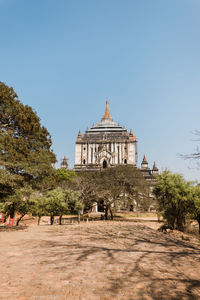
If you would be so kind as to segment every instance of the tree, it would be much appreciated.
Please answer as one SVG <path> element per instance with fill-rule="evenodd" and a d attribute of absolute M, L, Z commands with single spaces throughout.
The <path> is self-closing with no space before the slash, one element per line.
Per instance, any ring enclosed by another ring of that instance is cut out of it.
<path fill-rule="evenodd" d="M 18 226 L 23 217 L 27 214 L 31 212 L 31 208 L 33 205 L 34 204 L 33 201 L 31 201 L 30 197 L 32 193 L 33 192 L 31 187 L 30 186 L 26 186 L 20 189 L 16 189 L 14 194 L 8 197 L 7 200 L 6 205 L 5 203 L 6 210 L 11 217 L 14 217 L 14 212 L 16 212 L 21 215 L 19 217 L 17 220 L 16 225 Z"/>
<path fill-rule="evenodd" d="M 8 197 L 14 194 L 16 189 L 20 186 L 22 186 L 22 177 L 19 175 L 15 174 L 11 174 L 5 169 L 0 169 L 0 204 L 3 199 L 5 200 Z"/>
<path fill-rule="evenodd" d="M 55 189 L 48 192 L 47 191 L 46 199 L 45 204 L 46 202 L 46 211 L 49 216 L 50 214 L 50 221 L 51 225 L 53 225 L 55 216 L 59 216 L 59 223 L 61 226 L 62 222 L 62 216 L 64 215 L 78 212 L 83 209 L 83 204 L 81 200 L 80 199 L 80 193 L 76 191 L 69 190 L 63 190 L 63 189 L 59 187 Z"/>
<path fill-rule="evenodd" d="M 181 154 L 179 155 L 180 157 L 186 160 L 193 160 L 197 162 L 197 166 L 199 169 L 200 165 L 200 164 L 198 160 L 200 159 L 200 150 L 199 146 L 197 146 L 194 152 L 189 154 L 183 154 L 185 155 Z M 197 139 L 194 141 L 199 142 L 200 140 L 200 130 L 196 130 L 192 133 L 196 136 L 197 136 Z"/>
<path fill-rule="evenodd" d="M 68 202 L 69 213 L 71 214 L 78 213 L 78 221 L 80 224 L 80 215 L 84 208 L 84 204 L 80 197 L 80 192 L 78 191 L 74 191 L 67 189 L 69 190 L 65 190 L 65 197 L 67 204 Z"/>
<path fill-rule="evenodd" d="M 200 185 L 196 185 L 198 186 L 194 186 L 192 189 L 193 196 L 192 201 L 193 199 L 191 206 L 189 208 L 190 217 L 193 219 L 194 219 L 198 222 L 199 230 L 199 236 L 200 234 Z"/>
<path fill-rule="evenodd" d="M 56 159 L 51 147 L 52 144 L 50 135 L 45 127 L 41 126 L 39 117 L 37 115 L 30 106 L 24 105 L 18 100 L 18 96 L 13 89 L 0 82 L 0 171 L 3 176 L 0 180 L 0 201 L 6 201 L 7 196 L 14 195 L 16 190 L 28 185 L 33 188 L 44 189 L 48 189 L 55 185 L 55 171 L 52 166 Z"/>
<path fill-rule="evenodd" d="M 76 177 L 77 176 L 75 172 L 71 170 L 68 170 L 64 168 L 60 168 L 56 170 L 56 174 L 57 184 L 64 189 L 70 187 L 71 189 L 74 185 L 74 180 Z"/>
<path fill-rule="evenodd" d="M 47 191 L 46 200 L 46 206 L 47 212 L 50 216 L 50 224 L 53 225 L 55 216 L 59 216 L 60 222 L 60 226 L 62 221 L 62 216 L 68 212 L 68 204 L 65 198 L 65 194 L 63 190 L 59 187 L 55 189 L 48 192 Z"/>
<path fill-rule="evenodd" d="M 173 229 L 177 229 L 184 232 L 184 226 L 186 217 L 190 210 L 191 205 L 193 200 L 192 183 L 185 180 L 181 175 L 177 174 L 173 174 L 168 171 L 164 171 L 162 174 L 158 175 L 157 179 L 157 183 L 153 191 L 155 195 L 158 202 L 159 209 L 163 214 L 164 217 L 167 221 L 169 226 Z"/>
<path fill-rule="evenodd" d="M 113 208 L 114 208 L 123 204 L 123 202 L 128 202 L 129 205 L 134 203 L 136 195 L 138 196 L 138 199 L 146 198 L 149 194 L 149 187 L 143 176 L 139 170 L 135 167 L 131 166 L 118 166 L 113 168 L 109 168 L 99 171 L 92 173 L 83 173 L 82 177 L 83 183 L 81 186 L 81 196 L 84 202 L 88 207 L 94 205 L 94 203 L 101 202 L 104 208 L 105 215 L 105 219 L 108 219 L 109 215 L 112 220 L 113 218 Z"/>
<path fill-rule="evenodd" d="M 96 204 L 98 201 L 98 199 L 96 191 L 97 187 L 96 174 L 96 172 L 80 172 L 77 176 L 74 181 L 75 182 L 74 189 L 80 193 L 80 198 L 82 202 L 84 205 L 84 210 L 87 211 L 91 210 L 95 203 Z"/>
<path fill-rule="evenodd" d="M 141 172 L 136 167 L 130 166 L 118 166 L 115 171 L 117 174 L 117 184 L 121 186 L 125 197 L 124 197 L 126 201 L 128 200 L 127 204 L 130 206 L 131 204 L 134 208 L 135 205 L 141 210 L 147 211 L 152 203 L 153 200 L 150 196 L 150 187 L 148 183 L 145 179 Z"/>
<path fill-rule="evenodd" d="M 31 195 L 31 199 L 33 203 L 33 204 L 31 208 L 31 212 L 33 216 L 37 216 L 38 218 L 38 224 L 39 226 L 42 216 L 44 216 L 48 214 L 47 209 L 47 201 L 45 196 L 40 193 L 41 192 L 36 191 Z"/>

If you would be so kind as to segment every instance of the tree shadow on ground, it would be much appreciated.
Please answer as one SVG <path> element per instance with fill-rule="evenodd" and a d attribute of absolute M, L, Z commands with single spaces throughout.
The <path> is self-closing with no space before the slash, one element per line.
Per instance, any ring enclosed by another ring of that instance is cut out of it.
<path fill-rule="evenodd" d="M 22 231 L 28 228 L 29 227 L 25 225 L 13 226 L 6 225 L 4 226 L 0 226 L 0 232 L 4 232 L 15 231 Z"/>
<path fill-rule="evenodd" d="M 103 227 L 90 232 L 84 231 L 75 232 L 71 240 L 63 240 L 63 242 L 58 242 L 50 240 L 42 241 L 39 246 L 45 250 L 46 255 L 44 264 L 55 266 L 55 271 L 59 270 L 60 261 L 62 264 L 62 272 L 67 272 L 70 265 L 75 272 L 79 272 L 81 266 L 89 265 L 93 262 L 95 268 L 95 262 L 99 265 L 106 279 L 106 285 L 103 291 L 104 295 L 110 294 L 114 297 L 119 296 L 124 290 L 126 294 L 126 299 L 147 299 L 144 297 L 151 297 L 148 299 L 191 299 L 193 300 L 200 299 L 200 275 L 200 247 L 191 244 L 185 241 L 180 241 L 165 235 L 147 227 L 142 225 L 132 225 L 131 229 L 130 227 L 123 228 L 119 227 L 109 228 L 105 231 Z M 189 267 L 194 274 L 188 276 L 187 269 Z M 117 272 L 109 269 L 108 266 L 113 266 Z M 118 230 L 121 230 L 121 234 L 117 235 Z M 83 238 L 82 243 L 78 242 Z M 183 267 L 186 263 L 186 268 Z M 67 234 L 63 233 L 63 236 Z"/>
<path fill-rule="evenodd" d="M 120 216 L 116 216 L 118 217 L 114 217 L 111 221 L 111 219 L 106 220 L 104 219 L 102 220 L 98 217 L 89 218 L 89 221 L 94 221 L 111 222 L 123 222 L 138 223 L 142 223 L 140 222 L 145 223 L 149 222 L 158 223 L 163 223 L 163 221 L 159 221 L 154 219 L 144 219 L 136 217 L 135 216 L 135 220 L 134 217 L 129 219 L 130 218 L 125 218 Z"/>

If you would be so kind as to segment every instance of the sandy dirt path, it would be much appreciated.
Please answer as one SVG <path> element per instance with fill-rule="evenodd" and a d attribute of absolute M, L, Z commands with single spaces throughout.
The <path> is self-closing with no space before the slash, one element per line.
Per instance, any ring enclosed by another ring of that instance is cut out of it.
<path fill-rule="evenodd" d="M 1 246 L 0 263 L 0 299 L 45 300 L 78 299 L 82 300 L 139 299 L 200 299 L 200 243 L 189 241 L 183 241 L 179 238 L 161 233 L 141 222 L 127 222 L 97 221 L 87 223 L 58 226 L 32 226 L 25 228 L 21 227 L 17 230 L 3 231 L 3 227 L 0 228 L 0 242 Z"/>

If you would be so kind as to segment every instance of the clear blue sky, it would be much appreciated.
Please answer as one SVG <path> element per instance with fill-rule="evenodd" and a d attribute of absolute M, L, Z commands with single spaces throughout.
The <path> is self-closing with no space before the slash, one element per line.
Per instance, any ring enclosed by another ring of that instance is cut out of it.
<path fill-rule="evenodd" d="M 41 123 L 50 131 L 53 141 L 53 148 L 59 161 L 65 155 L 69 158 L 71 168 L 74 163 L 75 140 L 79 129 L 84 130 L 95 122 L 100 120 L 104 112 L 106 97 L 110 103 L 110 111 L 114 120 L 125 126 L 128 130 L 133 129 L 138 139 L 139 157 L 139 165 L 145 153 L 151 167 L 155 159 L 160 170 L 167 168 L 183 174 L 186 178 L 199 180 L 200 171 L 194 169 L 195 165 L 178 158 L 179 153 L 186 154 L 194 151 L 198 143 L 193 141 L 192 131 L 200 128 L 200 0 L 41 0 L 0 0 L 0 80 L 13 87 L 23 103 L 32 106 L 41 119 Z"/>

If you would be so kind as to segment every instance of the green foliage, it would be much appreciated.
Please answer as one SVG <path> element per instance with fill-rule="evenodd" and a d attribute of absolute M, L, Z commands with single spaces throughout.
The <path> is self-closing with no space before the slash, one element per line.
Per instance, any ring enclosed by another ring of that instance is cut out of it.
<path fill-rule="evenodd" d="M 189 210 L 190 216 L 193 219 L 197 220 L 197 221 L 199 225 L 199 235 L 200 233 L 200 186 L 198 185 L 196 186 L 194 186 L 192 190 L 193 194 L 193 200 Z"/>
<path fill-rule="evenodd" d="M 47 192 L 46 199 L 45 204 L 46 202 L 46 212 L 51 218 L 51 224 L 53 224 L 54 220 L 54 216 L 60 216 L 60 225 L 62 216 L 67 214 L 76 212 L 83 208 L 83 204 L 80 200 L 80 193 L 76 191 L 67 190 L 63 190 L 63 189 L 59 187 L 51 191 Z"/>
<path fill-rule="evenodd" d="M 64 168 L 60 168 L 56 170 L 57 178 L 58 182 L 72 181 L 76 176 L 76 173 L 74 171 L 70 171 Z"/>
<path fill-rule="evenodd" d="M 137 168 L 130 166 L 119 166 L 114 168 L 109 168 L 96 172 L 81 172 L 78 177 L 78 187 L 81 193 L 81 198 L 85 205 L 85 209 L 89 209 L 96 203 L 101 202 L 104 207 L 106 220 L 108 217 L 109 212 L 112 219 L 113 217 L 112 209 L 126 201 L 129 205 L 134 203 L 137 196 L 138 202 L 145 197 L 146 199 L 149 195 L 149 187 L 147 183 L 141 173 Z"/>
<path fill-rule="evenodd" d="M 119 166 L 114 168 L 109 168 L 98 173 L 97 178 L 98 182 L 98 186 L 97 190 L 101 199 L 102 199 L 105 206 L 105 217 L 108 218 L 108 210 L 110 213 L 111 218 L 113 218 L 112 209 L 114 207 L 120 206 L 124 202 L 129 202 L 126 204 L 132 204 L 133 206 L 137 197 L 138 202 L 141 200 L 146 199 L 149 195 L 149 187 L 143 176 L 139 170 L 135 167 L 129 166 Z"/>
<path fill-rule="evenodd" d="M 84 204 L 81 200 L 80 196 L 80 192 L 79 191 L 65 190 L 65 201 L 68 203 L 69 213 L 73 214 L 78 212 L 79 210 L 83 210 L 84 208 Z"/>
<path fill-rule="evenodd" d="M 181 175 L 177 174 L 173 174 L 165 170 L 162 174 L 157 177 L 157 183 L 154 189 L 154 193 L 157 199 L 159 207 L 159 210 L 163 212 L 163 216 L 167 221 L 169 226 L 177 229 L 183 231 L 184 229 L 185 219 L 190 210 L 193 202 L 193 186 L 191 182 L 187 182 Z"/>
<path fill-rule="evenodd" d="M 17 95 L 13 89 L 0 82 L 0 167 L 0 201 L 7 201 L 7 197 L 11 202 L 11 195 L 13 195 L 13 199 L 18 199 L 19 190 L 29 185 L 30 187 L 40 189 L 47 189 L 55 185 L 55 171 L 52 167 L 52 163 L 56 162 L 55 156 L 51 149 L 52 144 L 50 135 L 46 128 L 40 125 L 40 119 L 32 109 L 31 107 L 22 104 L 18 99 Z M 14 208 L 17 201 L 13 200 L 13 208 Z"/>
<path fill-rule="evenodd" d="M 74 188 L 74 184 L 75 184 L 74 180 L 76 177 L 77 176 L 75 172 L 74 171 L 70 171 L 64 168 L 61 168 L 56 170 L 56 177 L 58 186 L 62 187 L 63 189 L 70 188 Z"/>
<path fill-rule="evenodd" d="M 0 169 L 0 201 L 13 194 L 14 194 L 16 188 L 17 190 L 18 186 L 21 186 L 22 184 L 22 180 L 23 180 L 21 175 L 15 174 L 11 174 L 5 169 Z"/>
<path fill-rule="evenodd" d="M 0 212 L 3 212 L 1 213 L 6 214 L 7 212 L 7 206 L 5 202 L 0 202 Z"/>
<path fill-rule="evenodd" d="M 13 89 L 8 87 L 4 84 L 0 82 L 0 165 L 6 169 L 10 174 L 22 176 L 24 181 L 35 184 L 40 182 L 44 175 L 46 175 L 51 167 L 51 163 L 55 163 L 55 156 L 51 150 L 52 141 L 51 140 L 50 135 L 46 128 L 40 125 L 40 119 L 32 109 L 32 108 L 26 105 L 24 106 L 17 98 L 17 96 Z"/>
<path fill-rule="evenodd" d="M 46 215 L 48 214 L 47 209 L 47 201 L 46 197 L 41 194 L 41 193 L 37 191 L 31 194 L 31 200 L 33 204 L 31 210 L 32 215 L 35 216 L 41 217 Z"/>
<path fill-rule="evenodd" d="M 5 203 L 5 209 L 8 215 L 9 215 L 12 217 L 14 217 L 14 213 L 17 212 L 20 216 L 17 221 L 17 225 L 18 225 L 22 218 L 27 214 L 31 212 L 31 208 L 34 204 L 33 201 L 31 201 L 30 197 L 32 193 L 32 188 L 29 186 L 25 186 L 25 187 L 18 189 L 15 190 L 15 193 L 8 197 L 6 202 Z"/>
<path fill-rule="evenodd" d="M 84 209 L 87 211 L 91 209 L 94 204 L 98 202 L 97 187 L 96 176 L 96 172 L 80 172 L 76 178 L 75 179 L 75 189 L 79 191 L 80 193 L 80 198 L 81 200 L 84 204 Z"/>
<path fill-rule="evenodd" d="M 65 195 L 64 191 L 60 188 L 57 188 L 48 192 L 47 191 L 46 200 L 46 208 L 49 215 L 57 216 L 62 215 L 68 212 L 68 204 L 66 200 L 65 199 Z"/>

